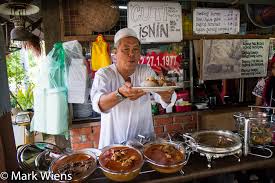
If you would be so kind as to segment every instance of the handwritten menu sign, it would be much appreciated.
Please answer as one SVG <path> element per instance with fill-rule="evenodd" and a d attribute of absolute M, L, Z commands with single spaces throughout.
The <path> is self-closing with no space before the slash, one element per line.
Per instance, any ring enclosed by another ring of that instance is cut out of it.
<path fill-rule="evenodd" d="M 259 77 L 266 76 L 267 72 L 268 55 L 269 45 L 269 40 L 250 39 L 248 40 L 244 40 L 242 41 L 242 45 L 241 72 L 241 77 Z"/>
<path fill-rule="evenodd" d="M 231 9 L 220 9 L 198 8 L 193 11 L 193 30 L 195 34 L 222 34 L 226 33 L 231 34 L 235 34 L 239 33 L 240 21 L 240 12 L 239 10 Z"/>
<path fill-rule="evenodd" d="M 137 34 L 141 42 L 141 43 L 160 42 L 180 42 L 182 39 L 182 21 L 181 4 L 174 2 L 136 2 L 132 1 L 128 3 L 127 14 L 127 19 L 128 27 L 133 29 Z"/>
<path fill-rule="evenodd" d="M 260 77 L 266 76 L 267 72 L 268 55 L 269 49 L 269 45 L 270 41 L 267 39 L 228 39 L 224 40 L 203 40 L 203 52 L 202 75 L 202 79 L 205 80 L 226 79 L 237 78 Z"/>

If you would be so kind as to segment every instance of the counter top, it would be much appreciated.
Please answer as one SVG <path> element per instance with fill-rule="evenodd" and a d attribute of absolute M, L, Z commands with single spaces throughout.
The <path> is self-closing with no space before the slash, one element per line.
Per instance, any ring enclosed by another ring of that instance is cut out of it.
<path fill-rule="evenodd" d="M 177 112 L 161 114 L 157 115 L 153 115 L 154 118 L 164 117 L 167 116 L 167 117 L 174 116 L 182 115 L 184 114 L 189 115 L 197 112 L 200 113 L 206 113 L 210 112 L 211 113 L 216 112 L 220 112 L 242 110 L 240 111 L 246 110 L 250 110 L 249 105 L 249 104 L 233 104 L 231 105 L 227 105 L 215 106 L 214 108 L 210 108 L 201 110 L 196 110 L 185 112 Z M 100 122 L 101 119 L 100 116 L 95 118 L 91 118 L 73 119 L 72 121 L 74 126 L 75 123 L 76 124 L 88 123 L 95 122 Z"/>
<path fill-rule="evenodd" d="M 170 174 L 164 174 L 156 172 L 152 172 L 152 170 L 146 162 L 143 167 L 141 172 L 144 172 L 137 177 L 131 182 L 142 182 L 159 183 L 184 182 L 188 181 L 195 180 L 221 174 L 241 171 L 245 170 L 258 169 L 271 168 L 275 168 L 275 159 L 274 155 L 270 159 L 266 159 L 250 155 L 246 157 L 242 156 L 240 163 L 235 156 L 230 156 L 222 158 L 219 158 L 212 160 L 212 168 L 207 168 L 207 160 L 205 156 L 201 156 L 197 153 L 193 153 L 190 158 L 186 166 L 182 170 L 185 174 L 179 173 L 181 172 Z M 112 182 L 111 180 L 107 179 L 99 169 L 88 178 L 87 182 L 99 183 Z M 150 171 L 147 173 L 144 171 Z"/>

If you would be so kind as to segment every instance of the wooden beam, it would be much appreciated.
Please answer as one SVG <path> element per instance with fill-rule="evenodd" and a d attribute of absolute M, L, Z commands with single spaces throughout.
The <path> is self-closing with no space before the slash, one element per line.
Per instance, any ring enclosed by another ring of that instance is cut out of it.
<path fill-rule="evenodd" d="M 192 40 L 209 39 L 264 39 L 275 38 L 275 36 L 274 34 L 266 35 L 249 34 L 245 35 L 235 35 L 225 34 L 221 34 L 219 35 L 185 35 L 183 36 L 183 40 Z"/>
<path fill-rule="evenodd" d="M 44 28 L 44 32 L 45 48 L 47 54 L 51 49 L 52 49 L 54 44 L 61 41 L 60 21 L 59 5 L 59 1 L 56 1 L 42 0 L 42 9 L 41 9 L 43 21 Z"/>
<path fill-rule="evenodd" d="M 98 35 L 80 35 L 78 36 L 64 36 L 62 41 L 69 41 L 73 40 L 84 41 L 82 42 L 87 41 L 95 41 L 97 36 Z M 105 40 L 105 41 L 109 42 L 113 42 L 114 38 L 114 36 L 112 35 L 106 35 L 104 36 L 103 36 Z"/>

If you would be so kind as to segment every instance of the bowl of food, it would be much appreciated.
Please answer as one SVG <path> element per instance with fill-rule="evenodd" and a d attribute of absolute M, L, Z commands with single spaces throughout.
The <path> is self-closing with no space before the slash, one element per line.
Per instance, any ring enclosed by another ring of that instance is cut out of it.
<path fill-rule="evenodd" d="M 181 144 L 178 144 L 174 142 L 164 141 L 166 140 L 158 141 L 158 140 L 144 145 L 143 153 L 145 158 L 147 162 L 149 162 L 150 166 L 157 171 L 163 173 L 174 173 L 180 171 L 187 162 L 188 160 L 185 149 Z"/>
<path fill-rule="evenodd" d="M 94 172 L 97 167 L 97 160 L 96 156 L 92 153 L 88 153 L 80 151 L 78 151 L 70 154 L 64 155 L 52 162 L 51 166 L 49 171 L 51 172 L 55 175 L 59 174 L 60 176 L 59 182 L 79 182 L 83 181 L 87 178 Z"/>
<path fill-rule="evenodd" d="M 139 173 L 143 165 L 144 161 L 143 156 L 140 151 L 132 147 L 125 145 L 112 145 L 104 148 L 103 149 L 98 159 L 101 168 L 105 176 L 114 181 L 124 182 L 125 181 L 129 181 L 135 178 Z"/>

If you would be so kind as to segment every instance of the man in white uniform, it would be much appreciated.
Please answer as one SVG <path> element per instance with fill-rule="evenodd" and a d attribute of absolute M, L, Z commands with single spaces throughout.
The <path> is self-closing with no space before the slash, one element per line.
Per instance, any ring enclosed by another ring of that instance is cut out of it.
<path fill-rule="evenodd" d="M 149 66 L 137 64 L 140 58 L 140 43 L 136 34 L 132 29 L 124 28 L 117 32 L 114 38 L 114 41 L 116 49 L 116 63 L 101 69 L 96 72 L 91 92 L 91 96 L 93 108 L 96 112 L 101 113 L 101 127 L 99 144 L 99 148 L 102 148 L 111 144 L 118 144 L 134 138 L 139 134 L 142 135 L 146 135 L 154 133 L 153 120 L 151 110 L 150 93 L 145 93 L 143 90 L 131 88 L 134 86 L 139 86 L 148 76 L 155 76 L 154 71 Z M 174 105 L 176 98 L 174 91 L 164 91 L 166 92 L 152 93 L 155 100 L 161 104 L 165 108 Z"/>

